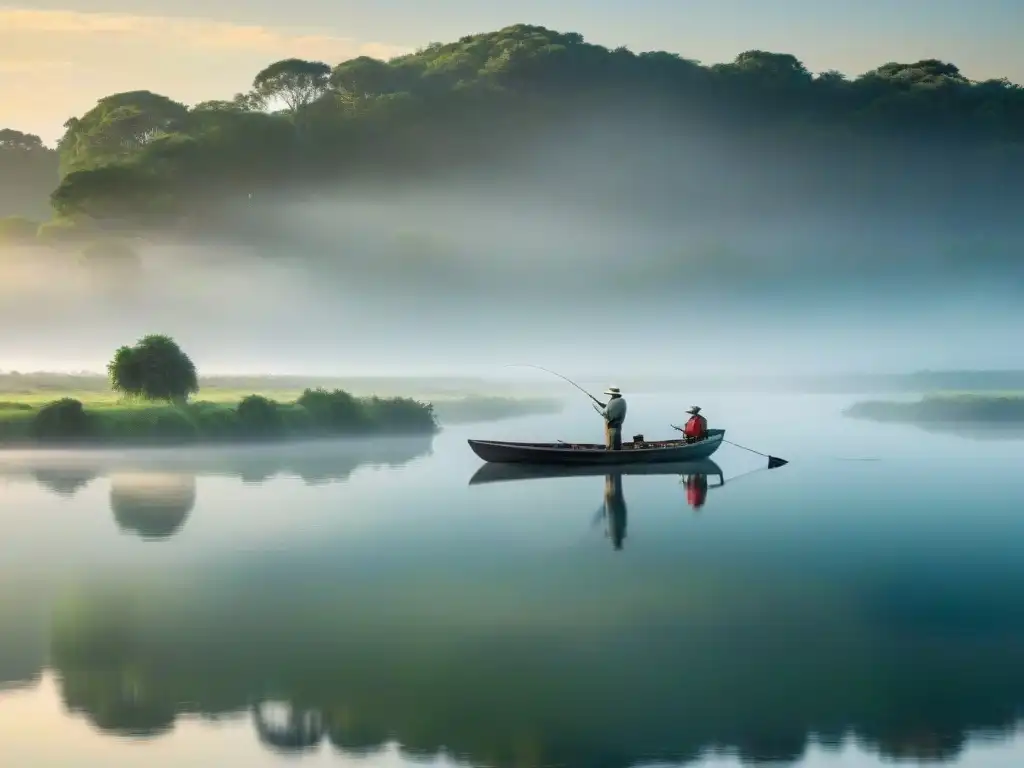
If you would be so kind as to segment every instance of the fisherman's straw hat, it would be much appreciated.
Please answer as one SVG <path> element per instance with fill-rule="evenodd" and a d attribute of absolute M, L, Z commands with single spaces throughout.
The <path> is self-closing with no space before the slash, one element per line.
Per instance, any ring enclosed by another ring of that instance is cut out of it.
<path fill-rule="evenodd" d="M 620 389 L 617 387 L 608 387 L 603 394 L 610 395 L 621 395 Z"/>
<path fill-rule="evenodd" d="M 695 415 L 699 413 L 702 409 L 698 406 L 692 406 L 685 412 L 687 413 Z"/>

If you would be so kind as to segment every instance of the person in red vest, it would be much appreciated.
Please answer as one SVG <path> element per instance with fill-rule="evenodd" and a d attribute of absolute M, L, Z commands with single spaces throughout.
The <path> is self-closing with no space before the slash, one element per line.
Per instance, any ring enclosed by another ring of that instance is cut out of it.
<path fill-rule="evenodd" d="M 683 429 L 684 436 L 686 437 L 688 442 L 695 442 L 706 438 L 708 431 L 708 424 L 706 418 L 700 415 L 701 408 L 698 406 L 692 406 L 687 412 L 690 416 Z"/>

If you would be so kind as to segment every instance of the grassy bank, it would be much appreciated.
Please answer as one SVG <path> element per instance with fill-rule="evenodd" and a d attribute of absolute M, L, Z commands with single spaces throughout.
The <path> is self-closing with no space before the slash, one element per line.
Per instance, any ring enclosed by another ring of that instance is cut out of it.
<path fill-rule="evenodd" d="M 439 428 L 432 405 L 408 398 L 358 398 L 340 390 L 308 390 L 292 401 L 279 401 L 260 395 L 248 395 L 234 402 L 202 400 L 177 404 L 145 401 L 111 402 L 98 398 L 90 402 L 66 396 L 48 403 L 12 401 L 0 402 L 0 444 L 169 444 L 298 439 L 341 436 L 432 434 Z"/>
<path fill-rule="evenodd" d="M 856 403 L 844 412 L 846 416 L 876 421 L 921 424 L 1024 424 L 1024 393 L 1017 392 L 995 393 L 949 393 L 929 395 L 915 401 L 908 402 L 886 401 L 864 401 Z"/>
<path fill-rule="evenodd" d="M 0 405 L 0 445 L 62 444 L 141 445 L 236 442 L 258 440 L 288 440 L 348 436 L 433 434 L 441 424 L 459 424 L 559 411 L 562 403 L 551 399 L 474 396 L 438 398 L 431 403 L 408 397 L 357 397 L 342 390 L 268 391 L 253 394 L 236 389 L 204 389 L 199 399 L 186 405 L 126 400 L 109 391 L 77 390 L 66 391 L 42 390 L 0 393 Z"/>

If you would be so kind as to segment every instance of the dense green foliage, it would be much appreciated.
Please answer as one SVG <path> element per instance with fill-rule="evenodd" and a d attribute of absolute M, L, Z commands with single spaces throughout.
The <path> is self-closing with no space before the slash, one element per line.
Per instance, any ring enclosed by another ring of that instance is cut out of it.
<path fill-rule="evenodd" d="M 335 65 L 292 59 L 272 63 L 254 77 L 251 92 L 190 107 L 148 90 L 110 95 L 82 116 L 70 119 L 59 145 L 62 178 L 51 199 L 61 216 L 84 215 L 114 226 L 203 229 L 253 198 L 359 179 L 404 179 L 468 168 L 511 169 L 537 151 L 537 138 L 558 135 L 584 139 L 601 123 L 627 147 L 645 143 L 641 124 L 657 118 L 681 133 L 696 127 L 735 146 L 737 163 L 778 162 L 778 181 L 807 199 L 817 194 L 886 209 L 885 197 L 930 213 L 949 211 L 964 185 L 1004 196 L 1019 189 L 1024 157 L 1024 89 L 1005 80 L 970 81 L 953 64 L 936 60 L 886 64 L 850 80 L 835 72 L 812 74 L 795 55 L 754 50 L 740 53 L 732 63 L 704 66 L 672 53 L 612 50 L 585 42 L 582 36 L 525 24 L 436 45 L 385 62 L 364 56 Z M 661 183 L 630 191 L 633 196 L 665 199 L 681 180 L 668 170 Z M 900 171 L 926 185 L 929 200 L 905 199 L 915 192 L 892 179 Z M 764 211 L 782 202 L 759 193 L 742 204 Z M 566 179 L 567 189 L 616 197 L 622 190 L 580 189 L 580 182 Z M 665 157 L 666 169 L 679 159 Z"/>
<path fill-rule="evenodd" d="M 0 443 L 67 442 L 125 445 L 211 443 L 279 439 L 304 439 L 349 436 L 432 434 L 438 429 L 432 404 L 404 398 L 356 398 L 344 391 L 309 390 L 296 402 L 280 403 L 258 395 L 251 395 L 234 404 L 206 402 L 174 403 L 137 402 L 114 405 L 85 406 L 80 400 L 65 398 L 38 408 L 14 407 L 0 408 Z"/>
<path fill-rule="evenodd" d="M 346 435 L 431 434 L 438 428 L 432 404 L 404 398 L 359 398 L 342 389 L 306 389 L 295 402 L 282 404 L 263 395 L 249 394 L 234 404 L 207 402 L 188 403 L 189 396 L 199 392 L 198 374 L 193 363 L 171 337 L 153 334 L 140 339 L 134 346 L 119 347 L 108 366 L 111 391 L 127 397 L 127 401 L 87 409 L 81 400 L 66 396 L 33 409 L 17 402 L 0 403 L 0 442 L 51 441 L 114 443 L 180 443 L 322 437 Z"/>
<path fill-rule="evenodd" d="M 224 432 L 231 439 L 260 439 L 359 434 L 432 433 L 437 423 L 456 424 L 561 412 L 564 400 L 470 379 L 369 377 L 359 378 L 271 376 L 217 376 L 200 378 L 202 401 L 180 408 L 172 404 L 149 402 L 139 397 L 126 399 L 111 389 L 109 379 L 100 375 L 8 372 L 0 375 L 0 443 L 33 439 L 30 425 L 37 411 L 55 401 L 81 401 L 87 414 L 96 415 L 94 438 L 102 442 L 159 439 L 160 430 L 179 430 L 203 440 L 219 440 Z M 182 425 L 181 412 L 186 420 L 200 423 L 196 430 Z M 517 394 L 479 394 L 484 392 Z"/>
<path fill-rule="evenodd" d="M 0 245 L 4 242 L 7 228 L 1 218 L 10 216 L 43 218 L 47 214 L 49 207 L 45 200 L 59 180 L 57 151 L 44 146 L 40 137 L 0 126 Z"/>
<path fill-rule="evenodd" d="M 171 338 L 165 335 L 153 334 L 142 338 L 133 346 L 121 346 L 107 366 L 112 390 L 130 397 L 140 397 L 150 400 L 183 401 L 199 391 L 197 370 L 191 360 Z"/>
<path fill-rule="evenodd" d="M 81 401 L 69 398 L 64 398 L 43 406 L 33 415 L 30 423 L 31 435 L 39 441 L 75 441 L 87 439 L 93 435 L 95 428 L 94 422 L 86 412 Z"/>
<path fill-rule="evenodd" d="M 936 394 L 911 402 L 881 401 L 866 401 L 857 403 L 847 409 L 846 414 L 852 417 L 880 421 L 927 424 L 957 423 L 996 424 L 1024 424 L 1024 395 L 970 394 Z"/>

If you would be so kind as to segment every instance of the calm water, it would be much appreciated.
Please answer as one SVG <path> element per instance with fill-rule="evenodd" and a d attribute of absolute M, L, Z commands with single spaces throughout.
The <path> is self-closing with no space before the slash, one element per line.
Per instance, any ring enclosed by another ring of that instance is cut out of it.
<path fill-rule="evenodd" d="M 467 485 L 480 463 L 464 443 L 468 435 L 515 439 L 598 439 L 598 427 L 584 400 L 562 414 L 447 430 L 436 439 L 234 451 L 0 456 L 0 766 L 116 766 L 445 765 L 621 768 L 657 764 L 722 768 L 756 762 L 850 768 L 946 760 L 969 767 L 1024 765 L 1024 740 L 1015 734 L 1024 700 L 1024 439 L 990 440 L 848 421 L 838 415 L 848 398 L 703 396 L 696 399 L 733 440 L 791 459 L 787 467 L 750 474 L 763 460 L 726 445 L 715 457 L 726 483 L 709 491 L 702 507 L 679 475 L 555 478 Z M 633 397 L 627 432 L 663 437 L 689 403 Z"/>

